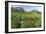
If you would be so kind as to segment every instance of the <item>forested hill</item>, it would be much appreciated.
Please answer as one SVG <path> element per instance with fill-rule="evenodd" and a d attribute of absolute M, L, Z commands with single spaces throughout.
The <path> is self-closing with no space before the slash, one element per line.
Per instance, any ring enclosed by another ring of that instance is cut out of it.
<path fill-rule="evenodd" d="M 33 10 L 35 9 L 29 11 L 25 11 L 24 9 L 20 7 L 18 7 L 12 8 L 14 7 L 11 8 L 12 12 L 20 12 L 25 13 L 23 12 L 28 12 L 33 13 L 31 12 L 35 13 L 35 12 L 39 14 L 41 14 L 41 12 L 37 10 Z"/>
<path fill-rule="evenodd" d="M 24 9 L 20 7 L 17 7 L 13 8 L 12 6 L 11 10 L 13 11 L 20 12 L 25 12 L 25 10 Z"/>

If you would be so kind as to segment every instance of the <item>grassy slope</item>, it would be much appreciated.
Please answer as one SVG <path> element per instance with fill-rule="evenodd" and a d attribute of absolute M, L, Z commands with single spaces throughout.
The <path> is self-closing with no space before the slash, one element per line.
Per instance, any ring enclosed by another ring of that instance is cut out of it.
<path fill-rule="evenodd" d="M 22 27 L 25 28 L 29 28 L 33 26 L 28 22 L 28 18 L 32 17 L 30 16 L 35 17 L 35 27 L 39 27 L 41 24 L 40 20 L 41 22 L 40 18 L 41 20 L 41 15 L 35 12 L 29 13 L 23 13 L 15 12 L 11 12 L 11 18 L 12 16 L 11 25 L 12 28 L 16 28 L 16 21 L 17 17 L 20 18 L 20 15 L 22 15 L 21 18 L 23 21 Z M 16 15 L 17 15 L 17 16 L 16 16 Z"/>

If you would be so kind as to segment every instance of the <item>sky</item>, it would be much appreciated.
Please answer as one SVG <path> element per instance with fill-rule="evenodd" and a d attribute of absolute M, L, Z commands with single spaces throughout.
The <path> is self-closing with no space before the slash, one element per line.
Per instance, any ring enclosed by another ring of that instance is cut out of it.
<path fill-rule="evenodd" d="M 11 6 L 15 8 L 16 7 L 20 7 L 24 9 L 24 10 L 28 12 L 33 10 L 37 10 L 41 12 L 42 11 L 42 7 L 40 6 L 32 6 L 20 5 L 14 5 L 16 6 Z"/>

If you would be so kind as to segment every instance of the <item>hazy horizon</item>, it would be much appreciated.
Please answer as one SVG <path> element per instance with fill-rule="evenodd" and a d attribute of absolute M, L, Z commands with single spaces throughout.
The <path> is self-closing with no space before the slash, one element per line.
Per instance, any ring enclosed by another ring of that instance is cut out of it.
<path fill-rule="evenodd" d="M 37 10 L 41 12 L 42 11 L 42 7 L 40 6 L 32 6 L 20 5 L 12 5 L 11 7 L 15 8 L 16 7 L 20 7 L 24 9 L 24 10 L 28 12 L 33 10 Z"/>

